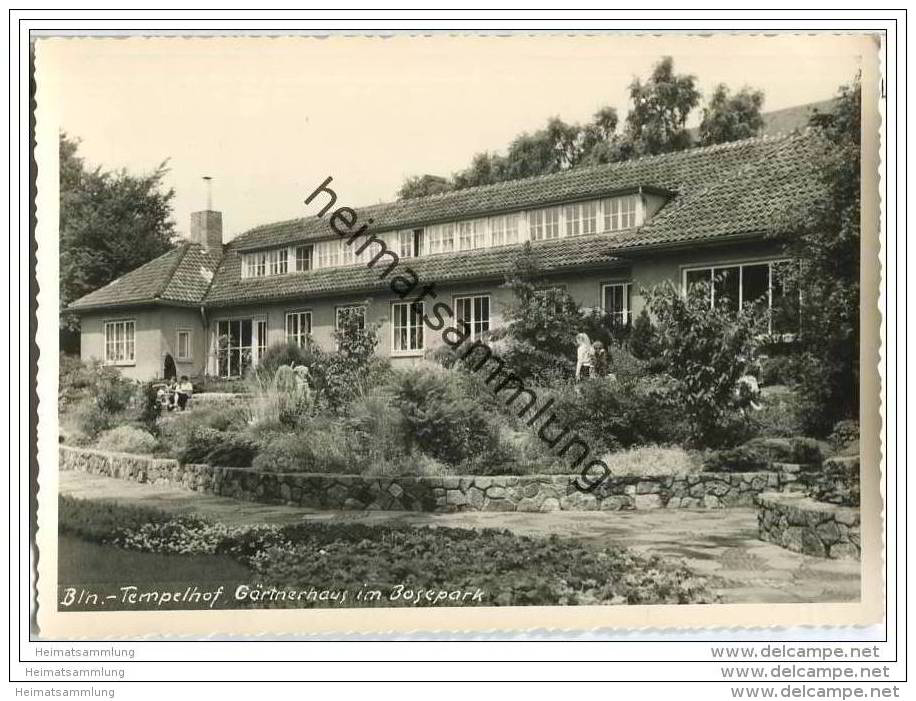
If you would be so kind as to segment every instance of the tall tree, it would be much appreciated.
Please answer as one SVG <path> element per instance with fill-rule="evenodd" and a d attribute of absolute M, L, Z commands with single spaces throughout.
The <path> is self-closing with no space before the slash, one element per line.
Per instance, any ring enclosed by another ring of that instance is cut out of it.
<path fill-rule="evenodd" d="M 764 122 L 760 112 L 764 101 L 764 92 L 745 87 L 732 96 L 726 85 L 719 83 L 703 112 L 703 117 L 699 130 L 700 144 L 707 145 L 729 142 L 756 136 L 763 127 Z"/>
<path fill-rule="evenodd" d="M 406 179 L 397 193 L 397 198 L 401 200 L 406 199 L 410 199 L 439 194 L 450 191 L 453 188 L 447 178 L 427 174 L 420 176 L 411 176 Z"/>
<path fill-rule="evenodd" d="M 785 228 L 788 253 L 799 260 L 798 281 L 801 291 L 803 381 L 801 395 L 808 404 L 803 418 L 811 432 L 827 432 L 838 419 L 858 417 L 859 402 L 860 284 L 860 246 L 861 84 L 858 75 L 852 84 L 842 87 L 832 112 L 813 114 L 809 124 L 823 136 L 823 147 L 815 154 L 815 162 L 826 196 L 815 204 L 789 213 L 789 221 L 802 222 Z"/>
<path fill-rule="evenodd" d="M 673 59 L 669 56 L 661 59 L 655 66 L 648 80 L 644 83 L 637 78 L 630 84 L 630 95 L 633 106 L 627 117 L 625 135 L 631 146 L 633 156 L 652 155 L 685 149 L 691 145 L 691 138 L 685 126 L 688 115 L 698 104 L 700 96 L 694 75 L 674 74 Z"/>
<path fill-rule="evenodd" d="M 174 190 L 164 188 L 163 183 L 167 170 L 165 161 L 149 174 L 133 175 L 125 171 L 107 172 L 98 167 L 89 170 L 78 153 L 79 141 L 61 132 L 59 139 L 60 165 L 60 204 L 59 225 L 60 247 L 59 297 L 61 308 L 60 325 L 62 350 L 74 350 L 74 340 L 78 346 L 79 319 L 65 308 L 70 302 L 106 284 L 172 248 L 175 235 L 174 223 L 171 219 Z"/>

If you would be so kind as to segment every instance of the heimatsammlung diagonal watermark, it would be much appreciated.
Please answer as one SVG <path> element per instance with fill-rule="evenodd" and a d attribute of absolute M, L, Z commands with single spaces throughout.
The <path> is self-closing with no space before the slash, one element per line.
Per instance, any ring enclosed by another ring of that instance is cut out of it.
<path fill-rule="evenodd" d="M 419 275 L 408 265 L 402 263 L 401 257 L 371 231 L 372 217 L 361 223 L 357 211 L 347 205 L 333 209 L 328 219 L 328 226 L 334 234 L 354 248 L 356 255 L 361 256 L 372 246 L 376 247 L 374 255 L 366 264 L 369 269 L 379 269 L 379 280 L 388 280 L 389 288 L 402 300 L 408 302 L 415 313 L 421 314 L 424 325 L 433 332 L 441 332 L 442 342 L 474 372 L 487 373 L 483 381 L 506 406 L 516 411 L 520 420 L 534 410 L 525 422 L 528 427 L 537 430 L 538 437 L 560 457 L 569 459 L 572 467 L 581 473 L 571 483 L 578 491 L 591 492 L 611 474 L 608 466 L 601 459 L 591 459 L 591 447 L 567 425 L 561 429 L 550 428 L 561 423 L 551 410 L 555 400 L 550 398 L 540 406 L 537 394 L 530 388 L 495 355 L 489 345 L 477 338 L 470 343 L 471 329 L 447 325 L 447 319 L 454 318 L 454 309 L 446 302 L 437 300 L 435 283 L 422 284 Z M 334 177 L 329 176 L 304 200 L 307 206 L 323 195 L 323 205 L 316 215 L 321 219 L 337 204 L 337 193 L 329 187 Z M 431 314 L 425 314 L 425 302 L 432 303 Z M 550 435 L 551 430 L 559 431 L 554 436 Z"/>

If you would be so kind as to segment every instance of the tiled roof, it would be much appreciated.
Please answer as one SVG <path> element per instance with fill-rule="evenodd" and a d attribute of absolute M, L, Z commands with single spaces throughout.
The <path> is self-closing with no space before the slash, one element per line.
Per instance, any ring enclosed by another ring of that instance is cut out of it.
<path fill-rule="evenodd" d="M 643 227 L 625 232 L 541 242 L 533 246 L 546 270 L 615 264 L 613 256 L 661 246 L 674 246 L 764 234 L 773 231 L 785 211 L 812 204 L 824 195 L 814 168 L 814 152 L 823 147 L 812 132 L 779 137 L 763 137 L 497 184 L 391 203 L 356 208 L 358 226 L 373 218 L 373 232 L 425 225 L 608 195 L 638 188 L 670 192 L 669 200 Z M 386 286 L 390 280 L 379 280 L 379 272 L 361 265 L 250 279 L 241 279 L 242 251 L 331 237 L 327 219 L 312 217 L 255 227 L 227 244 L 208 291 L 207 272 L 215 266 L 202 248 L 186 244 L 70 305 L 76 309 L 155 301 L 222 306 L 273 299 L 366 291 Z M 421 257 L 406 262 L 424 282 L 502 277 L 518 246 Z M 348 205 L 345 192 L 331 184 L 338 197 L 337 206 Z"/>
<path fill-rule="evenodd" d="M 420 281 L 419 290 L 426 284 L 463 280 L 501 280 L 509 270 L 521 247 L 508 246 L 465 251 L 458 255 L 448 253 L 405 259 L 385 277 L 381 277 L 391 259 L 383 258 L 374 269 L 363 265 L 345 268 L 317 270 L 272 277 L 241 279 L 241 255 L 235 251 L 227 251 L 206 301 L 207 307 L 226 306 L 259 301 L 371 291 L 388 287 L 394 277 L 403 273 L 405 265 L 415 272 Z M 599 265 L 612 266 L 615 261 L 607 256 L 607 250 L 614 237 L 613 233 L 532 243 L 532 250 L 545 272 Z"/>
<path fill-rule="evenodd" d="M 84 310 L 156 303 L 201 304 L 214 276 L 217 261 L 198 244 L 184 243 L 113 281 L 107 285 L 72 302 L 68 308 L 76 310 Z"/>

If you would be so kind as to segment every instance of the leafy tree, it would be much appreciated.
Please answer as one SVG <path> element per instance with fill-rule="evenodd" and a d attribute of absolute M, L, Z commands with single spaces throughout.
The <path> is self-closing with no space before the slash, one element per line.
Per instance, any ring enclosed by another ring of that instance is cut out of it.
<path fill-rule="evenodd" d="M 745 87 L 733 95 L 729 94 L 729 89 L 723 84 L 718 84 L 703 113 L 703 117 L 699 130 L 700 144 L 707 145 L 729 142 L 756 136 L 763 127 L 764 123 L 760 113 L 764 100 L 764 95 L 762 91 Z"/>
<path fill-rule="evenodd" d="M 440 176 L 428 175 L 407 177 L 397 193 L 397 198 L 401 200 L 416 198 L 432 195 L 439 194 L 450 191 L 452 187 L 447 179 Z"/>
<path fill-rule="evenodd" d="M 506 158 L 494 153 L 483 152 L 475 155 L 469 168 L 453 175 L 452 182 L 454 189 L 462 189 L 475 186 L 492 184 L 506 180 L 505 172 L 506 168 Z"/>
<path fill-rule="evenodd" d="M 149 174 L 133 175 L 125 171 L 105 172 L 99 167 L 90 170 L 78 154 L 79 141 L 61 132 L 59 139 L 60 163 L 60 273 L 59 280 L 61 348 L 70 351 L 78 341 L 79 318 L 65 310 L 67 304 L 147 262 L 172 248 L 175 231 L 171 218 L 174 190 L 162 187 L 167 170 L 165 161 Z"/>
<path fill-rule="evenodd" d="M 630 95 L 633 106 L 627 117 L 625 135 L 634 156 L 652 155 L 685 149 L 691 146 L 691 139 L 685 125 L 688 114 L 698 105 L 700 94 L 696 87 L 696 78 L 691 75 L 675 75 L 672 57 L 664 57 L 655 66 L 649 79 L 644 83 L 637 78 L 630 84 Z"/>
<path fill-rule="evenodd" d="M 857 417 L 859 404 L 860 286 L 860 245 L 861 85 L 858 75 L 853 83 L 842 87 L 832 112 L 813 114 L 809 124 L 823 136 L 823 146 L 815 154 L 815 164 L 826 195 L 814 203 L 788 213 L 783 231 L 787 253 L 800 261 L 797 275 L 801 293 L 802 396 L 809 405 L 802 418 L 811 432 L 827 433 L 837 420 Z"/>
<path fill-rule="evenodd" d="M 700 445 L 714 446 L 733 440 L 740 421 L 738 410 L 740 402 L 736 390 L 739 380 L 755 357 L 759 338 L 766 329 L 767 316 L 754 305 L 747 305 L 737 313 L 724 304 L 710 310 L 711 285 L 707 283 L 692 285 L 684 296 L 670 282 L 651 289 L 648 295 L 650 309 L 657 322 L 657 338 L 661 353 L 670 374 L 677 381 L 676 396 L 689 422 L 693 440 Z"/>

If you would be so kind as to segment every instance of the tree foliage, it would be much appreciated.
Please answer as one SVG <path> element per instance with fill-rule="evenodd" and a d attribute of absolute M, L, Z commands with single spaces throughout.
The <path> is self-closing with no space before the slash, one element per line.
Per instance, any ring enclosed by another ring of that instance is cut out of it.
<path fill-rule="evenodd" d="M 609 106 L 601 107 L 586 124 L 568 123 L 555 116 L 540 130 L 520 134 L 512 140 L 505 153 L 483 152 L 476 154 L 467 168 L 455 173 L 447 181 L 429 176 L 408 177 L 397 194 L 402 199 L 558 172 L 582 166 L 608 163 L 687 148 L 693 145 L 685 125 L 689 114 L 699 104 L 700 96 L 694 75 L 675 74 L 673 60 L 664 56 L 655 66 L 647 80 L 634 79 L 630 86 L 631 108 L 622 127 L 616 108 Z M 707 110 L 716 124 L 710 123 L 710 144 L 735 139 L 743 131 L 759 129 L 759 103 L 755 113 L 752 108 L 757 97 L 762 105 L 762 93 L 745 88 L 733 97 L 717 92 Z"/>
<path fill-rule="evenodd" d="M 670 282 L 648 291 L 649 307 L 657 322 L 657 342 L 669 373 L 677 380 L 676 396 L 690 424 L 693 441 L 706 446 L 714 446 L 730 441 L 739 413 L 738 381 L 755 358 L 759 341 L 767 326 L 767 316 L 755 305 L 747 305 L 738 313 L 723 304 L 710 309 L 711 284 L 705 283 L 692 285 L 685 295 L 681 293 Z"/>
<path fill-rule="evenodd" d="M 98 167 L 90 169 L 78 154 L 79 141 L 61 132 L 59 139 L 60 165 L 60 283 L 59 290 L 61 309 L 60 325 L 62 332 L 78 330 L 78 318 L 64 310 L 70 302 L 104 285 L 171 249 L 176 232 L 171 217 L 174 191 L 162 184 L 167 171 L 165 161 L 150 173 L 135 175 L 123 171 L 107 172 Z"/>
<path fill-rule="evenodd" d="M 861 85 L 858 76 L 852 84 L 841 87 L 833 112 L 813 114 L 810 123 L 823 137 L 823 146 L 814 158 L 825 195 L 814 203 L 787 213 L 784 231 L 787 253 L 800 261 L 799 276 L 801 299 L 802 394 L 809 403 L 804 419 L 809 431 L 825 433 L 840 419 L 857 417 L 859 404 L 860 286 L 860 245 Z"/>
<path fill-rule="evenodd" d="M 746 87 L 732 95 L 726 85 L 719 83 L 703 112 L 703 117 L 699 130 L 699 140 L 701 145 L 724 143 L 757 136 L 764 124 L 761 112 L 764 100 L 764 92 Z"/>
<path fill-rule="evenodd" d="M 700 93 L 696 86 L 696 76 L 684 74 L 675 75 L 672 57 L 665 57 L 655 65 L 648 80 L 644 83 L 636 78 L 630 85 L 630 95 L 633 106 L 627 117 L 625 136 L 633 156 L 652 155 L 685 149 L 691 146 L 691 137 L 685 126 L 688 115 L 699 103 Z"/>

